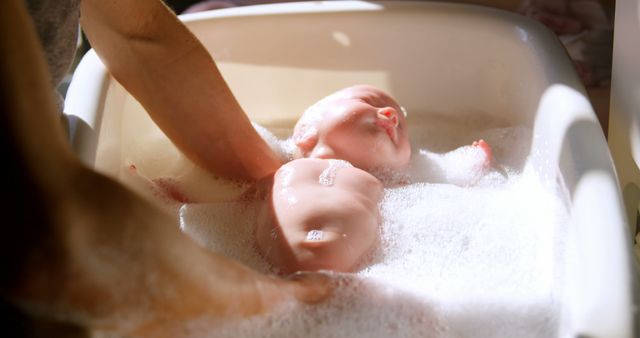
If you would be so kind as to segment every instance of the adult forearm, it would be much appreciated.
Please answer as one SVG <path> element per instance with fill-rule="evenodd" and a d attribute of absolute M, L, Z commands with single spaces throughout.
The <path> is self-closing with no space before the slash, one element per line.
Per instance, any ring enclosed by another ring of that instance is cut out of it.
<path fill-rule="evenodd" d="M 81 22 L 92 44 L 113 75 L 144 107 L 156 123 L 189 158 L 215 175 L 235 179 L 254 180 L 272 173 L 280 164 L 276 156 L 255 131 L 218 70 L 212 58 L 201 44 L 173 13 L 158 0 L 83 0 Z"/>

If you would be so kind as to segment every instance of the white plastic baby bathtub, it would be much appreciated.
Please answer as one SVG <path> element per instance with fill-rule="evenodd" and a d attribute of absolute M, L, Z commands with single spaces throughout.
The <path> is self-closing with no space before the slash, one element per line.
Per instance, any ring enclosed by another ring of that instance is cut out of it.
<path fill-rule="evenodd" d="M 632 337 L 632 281 L 629 242 L 616 176 L 604 137 L 582 87 L 564 51 L 553 35 L 540 25 L 510 13 L 474 6 L 419 2 L 312 1 L 308 2 L 238 8 L 187 15 L 182 18 L 213 55 L 237 98 L 253 120 L 268 127 L 290 127 L 304 109 L 319 98 L 339 88 L 358 83 L 372 84 L 391 92 L 409 112 L 409 124 L 417 124 L 431 116 L 442 115 L 468 123 L 484 119 L 490 127 L 525 126 L 533 132 L 525 142 L 521 161 L 512 165 L 517 168 L 532 167 L 541 177 L 541 184 L 560 185 L 566 195 L 569 219 L 565 233 L 564 273 L 557 288 L 561 295 L 557 335 L 565 337 Z M 72 130 L 72 141 L 79 156 L 89 165 L 114 177 L 121 177 L 128 163 L 142 164 L 149 176 L 178 175 L 186 166 L 168 165 L 178 154 L 131 96 L 108 75 L 95 53 L 89 52 L 78 67 L 68 93 L 65 111 L 79 119 Z M 472 329 L 458 331 L 459 336 L 477 336 Z M 478 315 L 476 326 L 492 319 Z M 486 335 L 501 336 L 499 330 Z M 471 141 L 461 136 L 461 144 Z"/>

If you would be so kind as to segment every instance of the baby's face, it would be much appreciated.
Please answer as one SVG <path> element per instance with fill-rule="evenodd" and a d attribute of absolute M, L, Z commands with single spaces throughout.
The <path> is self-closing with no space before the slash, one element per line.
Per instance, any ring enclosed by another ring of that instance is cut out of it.
<path fill-rule="evenodd" d="M 394 169 L 402 169 L 408 164 L 411 152 L 404 113 L 398 103 L 387 94 L 376 88 L 370 86 L 358 85 L 341 90 L 323 99 L 307 110 L 296 126 L 294 132 L 294 140 L 302 152 L 304 157 L 317 158 L 333 158 L 347 160 L 357 167 L 366 170 L 387 168 Z"/>

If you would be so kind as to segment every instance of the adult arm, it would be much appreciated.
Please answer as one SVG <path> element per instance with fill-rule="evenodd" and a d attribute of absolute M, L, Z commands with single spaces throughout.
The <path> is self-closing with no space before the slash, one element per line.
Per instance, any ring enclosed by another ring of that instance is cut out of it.
<path fill-rule="evenodd" d="M 160 0 L 83 0 L 81 8 L 81 23 L 91 43 L 111 73 L 143 106 L 158 125 L 184 154 L 194 162 L 215 175 L 229 179 L 256 180 L 273 173 L 281 164 L 277 156 L 255 131 L 246 115 L 234 97 L 208 52 L 195 37 Z"/>
<path fill-rule="evenodd" d="M 292 281 L 262 275 L 224 256 L 210 252 L 193 241 L 180 231 L 173 218 L 120 184 L 85 167 L 72 154 L 62 132 L 43 55 L 22 0 L 7 0 L 0 14 L 0 49 L 6 53 L 0 60 L 0 149 L 5 161 L 0 170 L 6 180 L 5 193 L 9 198 L 1 206 L 4 235 L 0 247 L 3 277 L 0 283 L 0 305 L 9 302 L 19 305 L 35 318 L 52 319 L 139 336 L 169 336 L 191 319 L 211 318 L 211 322 L 263 313 L 294 298 L 313 302 L 327 294 L 327 282 L 318 275 Z"/>

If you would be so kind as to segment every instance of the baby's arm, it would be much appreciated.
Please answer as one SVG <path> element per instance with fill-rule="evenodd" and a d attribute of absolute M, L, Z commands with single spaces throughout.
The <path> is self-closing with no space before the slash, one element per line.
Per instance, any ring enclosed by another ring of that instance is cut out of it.
<path fill-rule="evenodd" d="M 86 0 L 82 2 L 81 23 L 92 44 L 113 76 L 139 101 L 157 124 L 186 156 L 200 166 L 214 174 L 225 178 L 253 181 L 273 173 L 281 164 L 279 159 L 256 132 L 221 75 L 209 53 L 188 29 L 158 0 L 116 0 L 112 1 Z"/>

